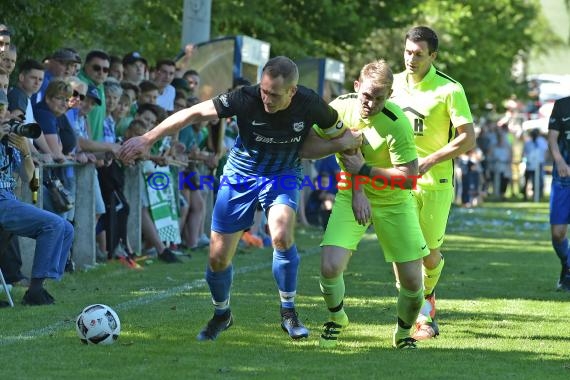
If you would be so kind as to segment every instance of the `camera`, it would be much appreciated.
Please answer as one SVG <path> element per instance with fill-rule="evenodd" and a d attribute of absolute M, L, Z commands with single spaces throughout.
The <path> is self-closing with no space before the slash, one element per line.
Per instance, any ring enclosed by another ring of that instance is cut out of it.
<path fill-rule="evenodd" d="M 7 122 L 10 127 L 9 133 L 13 133 L 20 136 L 35 139 L 41 136 L 42 131 L 40 126 L 36 123 L 31 123 L 25 124 L 21 121 L 17 119 L 12 119 Z"/>
<path fill-rule="evenodd" d="M 36 123 L 31 123 L 25 124 L 20 120 L 16 119 L 12 119 L 5 123 L 9 126 L 9 133 L 13 133 L 20 136 L 33 139 L 37 138 L 41 135 L 42 131 L 40 126 Z M 3 138 L 5 139 L 8 137 L 6 136 Z"/>

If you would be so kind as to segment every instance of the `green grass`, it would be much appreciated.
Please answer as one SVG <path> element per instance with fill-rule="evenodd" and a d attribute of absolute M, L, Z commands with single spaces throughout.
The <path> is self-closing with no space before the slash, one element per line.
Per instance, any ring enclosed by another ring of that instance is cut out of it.
<path fill-rule="evenodd" d="M 297 308 L 312 334 L 308 340 L 295 342 L 280 330 L 277 293 L 270 270 L 271 252 L 267 250 L 248 251 L 236 256 L 232 303 L 236 323 L 215 342 L 197 342 L 194 337 L 212 314 L 209 292 L 203 281 L 206 253 L 200 251 L 182 265 L 169 265 L 155 262 L 139 272 L 127 269 L 116 263 L 101 266 L 92 271 L 67 275 L 61 282 L 47 284 L 57 301 L 56 306 L 4 308 L 0 310 L 0 373 L 2 379 L 298 379 L 570 379 L 570 294 L 553 291 L 560 265 L 550 246 L 547 204 L 489 203 L 478 209 L 453 209 L 445 246 L 446 267 L 438 291 L 438 311 L 441 333 L 438 339 L 421 342 L 419 350 L 402 352 L 391 349 L 391 334 L 395 321 L 396 294 L 391 267 L 385 263 L 375 240 L 367 237 L 353 257 L 346 275 L 347 297 L 344 303 L 352 323 L 335 350 L 321 350 L 318 346 L 320 327 L 328 316 L 318 289 L 319 230 L 299 229 L 297 234 L 298 246 L 303 251 Z M 121 318 L 122 332 L 118 341 L 112 346 L 85 346 L 77 339 L 73 322 L 80 310 L 90 303 L 105 303 L 115 308 Z M 19 303 L 24 290 L 18 288 L 12 292 Z"/>

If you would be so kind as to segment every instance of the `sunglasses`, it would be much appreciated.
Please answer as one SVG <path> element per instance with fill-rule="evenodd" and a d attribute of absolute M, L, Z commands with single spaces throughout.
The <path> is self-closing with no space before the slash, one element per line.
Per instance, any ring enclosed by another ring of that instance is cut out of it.
<path fill-rule="evenodd" d="M 75 90 L 74 89 L 72 96 L 72 97 L 77 98 L 77 97 L 82 101 L 84 101 L 86 96 L 87 95 L 82 94 Z"/>
<path fill-rule="evenodd" d="M 103 67 L 97 64 L 95 64 L 91 66 L 94 71 L 101 72 L 101 71 L 105 73 L 109 73 L 110 69 L 109 67 Z"/>

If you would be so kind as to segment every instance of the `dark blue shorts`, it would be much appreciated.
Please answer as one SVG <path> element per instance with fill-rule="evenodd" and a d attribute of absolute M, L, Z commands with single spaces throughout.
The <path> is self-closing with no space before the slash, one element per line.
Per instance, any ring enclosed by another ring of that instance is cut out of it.
<path fill-rule="evenodd" d="M 559 225 L 570 224 L 570 186 L 563 186 L 555 182 L 552 183 L 550 198 L 550 225 Z"/>
<path fill-rule="evenodd" d="M 285 204 L 297 211 L 301 180 L 293 175 L 285 175 L 270 177 L 259 176 L 245 177 L 235 175 L 229 176 L 223 175 L 221 180 L 213 212 L 211 229 L 219 233 L 232 233 L 248 229 L 253 223 L 255 211 L 259 202 L 265 211 L 275 204 Z"/>

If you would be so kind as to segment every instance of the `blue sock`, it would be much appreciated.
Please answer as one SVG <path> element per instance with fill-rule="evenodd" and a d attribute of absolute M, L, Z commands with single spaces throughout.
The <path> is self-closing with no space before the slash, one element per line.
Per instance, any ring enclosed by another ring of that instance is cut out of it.
<path fill-rule="evenodd" d="M 563 266 L 565 265 L 568 266 L 568 261 L 570 261 L 568 252 L 569 246 L 569 242 L 567 238 L 565 238 L 562 242 L 558 243 L 556 243 L 553 239 L 552 241 L 552 245 Z"/>
<path fill-rule="evenodd" d="M 296 293 L 297 277 L 300 259 L 295 243 L 288 250 L 282 251 L 274 250 L 273 255 L 273 260 L 272 269 L 274 277 L 278 287 L 281 301 L 281 306 L 284 308 L 294 308 L 294 300 Z"/>
<path fill-rule="evenodd" d="M 212 300 L 215 308 L 214 313 L 216 315 L 223 315 L 230 307 L 230 290 L 233 278 L 233 265 L 231 265 L 223 271 L 218 272 L 214 272 L 207 266 L 205 278 L 210 290 L 212 296 Z"/>

